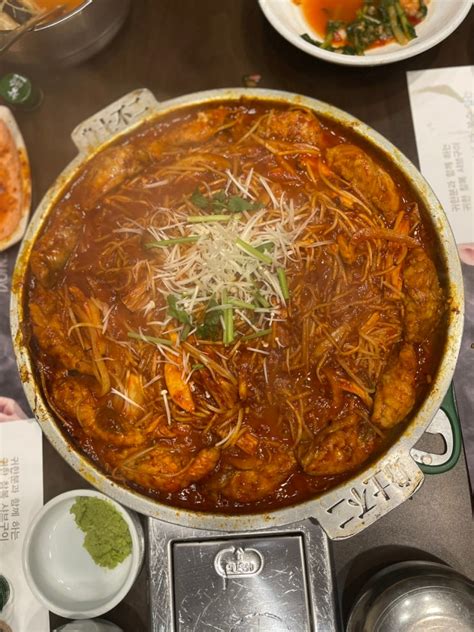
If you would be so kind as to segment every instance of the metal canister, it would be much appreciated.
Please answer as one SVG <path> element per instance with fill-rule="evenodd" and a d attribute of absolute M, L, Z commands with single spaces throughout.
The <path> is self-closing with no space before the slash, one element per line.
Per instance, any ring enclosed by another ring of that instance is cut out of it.
<path fill-rule="evenodd" d="M 41 104 L 43 97 L 43 92 L 33 85 L 30 79 L 22 75 L 15 73 L 10 73 L 0 78 L 0 97 L 9 105 L 15 108 L 30 110 L 36 109 Z"/>
<path fill-rule="evenodd" d="M 474 628 L 474 583 L 448 566 L 436 563 L 423 561 L 407 561 L 390 566 L 374 575 L 364 587 L 351 611 L 346 632 L 411 632 L 417 630 L 432 632 L 443 630 L 455 632 L 472 632 Z"/>
<path fill-rule="evenodd" d="M 124 23 L 131 5 L 131 0 L 83 0 L 79 6 L 56 18 L 43 24 L 38 25 L 20 38 L 3 54 L 2 58 L 16 66 L 47 65 L 54 64 L 64 66 L 68 66 L 82 62 L 98 52 L 113 39 Z M 0 40 L 8 32 L 0 31 Z"/>

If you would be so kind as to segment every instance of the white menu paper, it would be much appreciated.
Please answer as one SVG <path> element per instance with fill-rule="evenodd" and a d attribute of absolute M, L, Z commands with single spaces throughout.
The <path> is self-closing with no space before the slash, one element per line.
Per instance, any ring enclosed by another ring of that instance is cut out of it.
<path fill-rule="evenodd" d="M 430 183 L 443 205 L 451 224 L 461 257 L 465 290 L 465 318 L 464 333 L 454 379 L 454 383 L 463 435 L 464 448 L 471 482 L 471 488 L 474 500 L 474 429 L 472 423 L 472 412 L 474 408 L 474 391 L 472 384 L 474 313 L 474 202 L 473 198 L 474 138 L 474 65 L 407 72 L 409 93 L 421 171 Z"/>
<path fill-rule="evenodd" d="M 42 432 L 36 420 L 0 421 L 0 572 L 6 576 L 13 588 L 13 596 L 12 609 L 13 619 L 9 624 L 14 632 L 50 632 L 48 610 L 39 603 L 29 589 L 22 568 L 22 548 L 27 528 L 43 503 Z"/>
<path fill-rule="evenodd" d="M 470 249 L 474 246 L 474 190 L 473 186 L 474 142 L 474 66 L 456 67 L 407 72 L 409 94 L 421 171 L 431 185 L 441 202 L 448 216 L 457 243 L 467 247 L 460 247 L 460 255 L 464 259 L 474 252 Z M 474 261 L 465 261 L 473 265 Z"/>

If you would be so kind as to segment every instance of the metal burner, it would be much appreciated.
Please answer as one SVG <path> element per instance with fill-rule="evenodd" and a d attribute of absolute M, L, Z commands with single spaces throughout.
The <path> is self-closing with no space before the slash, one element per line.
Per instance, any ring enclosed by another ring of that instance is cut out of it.
<path fill-rule="evenodd" d="M 221 532 L 196 530 L 176 526 L 150 518 L 148 522 L 150 595 L 152 632 L 336 632 L 339 627 L 328 540 L 324 532 L 316 522 L 307 520 L 278 528 L 257 532 L 244 532 L 225 536 Z"/>

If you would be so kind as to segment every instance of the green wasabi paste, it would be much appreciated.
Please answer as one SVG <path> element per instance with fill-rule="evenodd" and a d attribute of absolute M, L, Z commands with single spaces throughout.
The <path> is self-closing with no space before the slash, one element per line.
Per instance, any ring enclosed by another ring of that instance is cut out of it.
<path fill-rule="evenodd" d="M 132 550 L 132 543 L 128 525 L 112 503 L 100 498 L 86 496 L 88 497 L 78 497 L 69 511 L 74 515 L 76 524 L 85 534 L 83 545 L 97 565 L 112 569 L 125 560 L 130 554 Z"/>

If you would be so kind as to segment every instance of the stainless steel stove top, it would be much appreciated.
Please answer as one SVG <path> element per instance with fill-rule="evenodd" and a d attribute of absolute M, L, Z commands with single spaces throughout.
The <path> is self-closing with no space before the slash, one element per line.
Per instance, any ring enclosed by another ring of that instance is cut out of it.
<path fill-rule="evenodd" d="M 335 589 L 333 585 L 332 568 L 327 537 L 317 523 L 310 520 L 260 532 L 233 533 L 227 536 L 221 532 L 196 530 L 179 527 L 153 519 L 148 519 L 150 596 L 152 632 L 331 632 L 339 630 Z"/>

